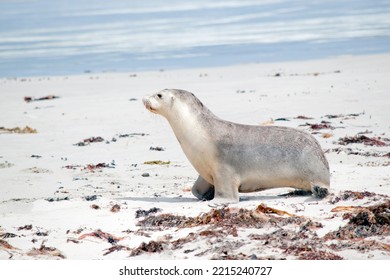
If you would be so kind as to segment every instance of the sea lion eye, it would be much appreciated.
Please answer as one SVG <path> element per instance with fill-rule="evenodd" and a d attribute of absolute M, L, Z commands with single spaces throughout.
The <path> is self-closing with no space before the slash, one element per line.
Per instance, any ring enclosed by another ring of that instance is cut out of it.
<path fill-rule="evenodd" d="M 158 98 L 162 99 L 162 94 L 157 94 L 157 96 Z"/>

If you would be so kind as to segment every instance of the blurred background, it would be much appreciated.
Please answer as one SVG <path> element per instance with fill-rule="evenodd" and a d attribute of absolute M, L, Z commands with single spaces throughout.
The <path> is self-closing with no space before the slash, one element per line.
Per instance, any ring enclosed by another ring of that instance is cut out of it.
<path fill-rule="evenodd" d="M 328 0 L 324 1 L 274 0 L 175 0 L 171 1 L 159 0 L 87 0 L 0 0 L 0 77 L 56 75 L 67 75 L 84 73 L 119 72 L 233 65 L 234 64 L 310 59 L 342 55 L 381 53 L 390 51 L 390 0 Z"/>

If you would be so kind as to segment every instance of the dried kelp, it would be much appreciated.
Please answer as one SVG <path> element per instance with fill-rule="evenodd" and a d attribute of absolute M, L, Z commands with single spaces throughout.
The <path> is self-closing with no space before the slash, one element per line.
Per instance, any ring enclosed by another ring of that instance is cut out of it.
<path fill-rule="evenodd" d="M 105 163 L 100 163 L 96 164 L 88 164 L 80 170 L 83 170 L 91 172 L 99 171 L 103 168 L 115 168 L 115 164 L 109 163 L 111 164 Z"/>
<path fill-rule="evenodd" d="M 121 208 L 119 204 L 116 204 L 112 206 L 110 210 L 110 211 L 114 213 L 119 212 Z"/>
<path fill-rule="evenodd" d="M 6 241 L 2 239 L 0 239 L 0 248 L 2 248 L 10 250 L 15 250 L 16 248 L 11 245 Z"/>
<path fill-rule="evenodd" d="M 61 251 L 54 247 L 49 247 L 45 246 L 43 242 L 39 248 L 34 248 L 30 250 L 27 254 L 29 256 L 47 256 L 54 257 L 62 259 L 64 259 L 66 258 Z"/>
<path fill-rule="evenodd" d="M 123 239 L 122 237 L 117 237 L 109 233 L 103 232 L 102 230 L 98 229 L 93 232 L 84 234 L 83 234 L 77 239 L 81 240 L 85 239 L 87 237 L 92 237 L 104 240 L 112 244 L 114 244 Z"/>
<path fill-rule="evenodd" d="M 79 142 L 73 145 L 76 146 L 84 146 L 88 145 L 92 143 L 97 143 L 105 141 L 103 140 L 105 139 L 99 136 L 97 137 L 92 137 L 85 139 L 84 140 Z"/>
<path fill-rule="evenodd" d="M 37 101 L 50 100 L 60 98 L 59 96 L 52 95 L 48 95 L 43 97 L 38 98 L 30 97 L 28 96 L 24 97 L 24 101 L 28 103 L 30 102 Z"/>
<path fill-rule="evenodd" d="M 256 211 L 262 212 L 268 214 L 276 214 L 281 216 L 285 215 L 289 216 L 293 216 L 293 215 L 285 211 L 276 209 L 274 208 L 269 207 L 264 204 L 260 204 L 257 208 Z"/>
<path fill-rule="evenodd" d="M 28 126 L 26 126 L 23 128 L 18 127 L 10 128 L 0 127 L 0 133 L 9 133 L 26 134 L 33 134 L 37 133 L 37 130 Z"/>
<path fill-rule="evenodd" d="M 148 210 L 140 210 L 142 209 L 136 210 L 135 215 L 136 218 L 145 217 L 149 216 L 150 214 L 154 214 L 160 211 L 162 211 L 162 209 L 154 207 L 153 207 Z"/>
<path fill-rule="evenodd" d="M 18 227 L 17 231 L 18 229 L 18 231 L 23 230 L 32 230 L 32 224 L 28 224 L 28 225 Z"/>
<path fill-rule="evenodd" d="M 172 162 L 168 161 L 155 160 L 151 161 L 147 161 L 143 163 L 145 164 L 152 165 L 168 165 Z"/>
<path fill-rule="evenodd" d="M 381 198 L 385 197 L 384 195 L 378 194 L 371 192 L 365 191 L 361 192 L 355 191 L 349 191 L 349 190 L 342 192 L 334 197 L 329 201 L 332 205 L 341 201 L 352 200 L 360 200 L 366 198 L 373 198 L 374 200 L 378 200 Z"/>
<path fill-rule="evenodd" d="M 105 256 L 114 252 L 123 251 L 132 251 L 131 248 L 128 247 L 123 245 L 113 245 L 113 246 L 105 250 L 106 251 L 103 255 Z"/>
<path fill-rule="evenodd" d="M 145 253 L 159 253 L 163 251 L 164 250 L 164 246 L 166 246 L 166 241 L 151 241 L 147 243 L 143 242 L 136 248 L 131 251 L 130 256 L 136 256 Z"/>
<path fill-rule="evenodd" d="M 353 212 L 343 216 L 345 218 L 349 219 L 348 224 L 340 228 L 336 231 L 330 232 L 325 235 L 325 239 L 356 239 L 369 237 L 373 236 L 384 235 L 390 236 L 390 199 L 385 202 L 377 205 L 366 207 L 357 207 L 348 210 Z"/>
<path fill-rule="evenodd" d="M 330 129 L 334 129 L 336 128 L 332 126 L 328 123 L 330 122 L 323 121 L 319 124 L 315 123 L 316 124 L 306 123 L 299 126 L 308 126 L 311 127 L 309 128 L 313 130 Z"/>
<path fill-rule="evenodd" d="M 237 227 L 246 227 L 261 228 L 266 222 L 286 224 L 287 223 L 301 223 L 305 218 L 297 217 L 281 218 L 269 214 L 285 215 L 292 216 L 293 215 L 285 211 L 275 209 L 262 204 L 253 210 L 232 208 L 227 207 L 216 209 L 211 209 L 208 213 L 203 213 L 195 217 L 189 217 L 171 214 L 163 214 L 146 217 L 144 220 L 139 221 L 137 225 L 147 228 L 159 228 L 161 229 L 175 227 L 182 228 L 200 226 L 205 225 L 219 227 L 223 227 L 231 230 Z"/>
<path fill-rule="evenodd" d="M 364 135 L 359 135 L 355 136 L 349 137 L 348 136 L 340 138 L 339 139 L 337 143 L 338 144 L 342 145 L 355 144 L 355 143 L 362 144 L 370 146 L 388 146 L 390 145 L 390 141 L 386 138 L 382 139 L 381 137 L 368 137 Z"/>
<path fill-rule="evenodd" d="M 159 146 L 155 147 L 152 147 L 152 145 L 149 149 L 149 150 L 156 151 L 164 151 L 166 150 L 162 147 L 157 147 Z"/>

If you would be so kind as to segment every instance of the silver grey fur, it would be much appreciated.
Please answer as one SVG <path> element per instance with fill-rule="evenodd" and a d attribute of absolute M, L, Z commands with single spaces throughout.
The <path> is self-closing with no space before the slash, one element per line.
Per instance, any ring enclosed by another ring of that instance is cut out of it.
<path fill-rule="evenodd" d="M 280 187 L 290 187 L 310 191 L 316 196 L 322 198 L 327 195 L 330 181 L 329 165 L 319 144 L 315 138 L 309 134 L 293 128 L 274 126 L 258 126 L 238 124 L 223 120 L 214 115 L 194 94 L 183 90 L 171 89 L 162 91 L 152 96 L 143 98 L 144 104 L 152 112 L 163 115 L 169 122 L 188 159 L 200 174 L 192 189 L 193 195 L 202 200 L 209 200 L 215 197 L 223 201 L 234 202 L 239 201 L 238 192 L 251 192 Z"/>

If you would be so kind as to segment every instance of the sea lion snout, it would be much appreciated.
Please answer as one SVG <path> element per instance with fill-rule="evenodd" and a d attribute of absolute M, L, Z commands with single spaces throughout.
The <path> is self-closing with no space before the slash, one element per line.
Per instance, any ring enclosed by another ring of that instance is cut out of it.
<path fill-rule="evenodd" d="M 150 96 L 147 96 L 143 97 L 142 101 L 144 105 L 146 108 L 147 109 L 152 112 L 154 112 L 154 108 L 153 110 L 150 99 Z"/>

